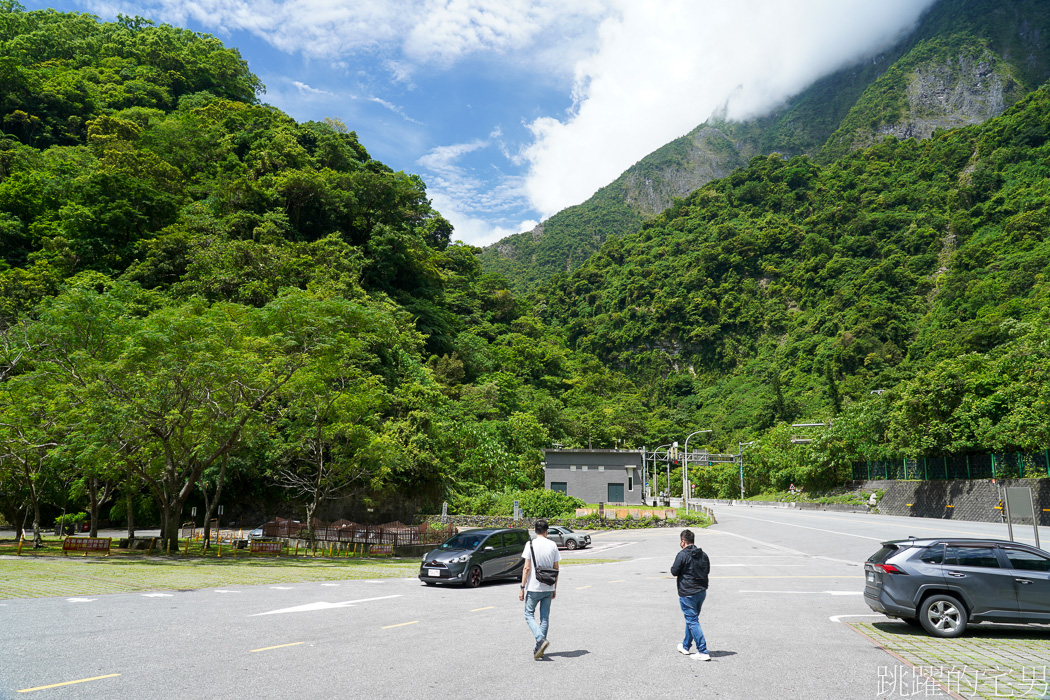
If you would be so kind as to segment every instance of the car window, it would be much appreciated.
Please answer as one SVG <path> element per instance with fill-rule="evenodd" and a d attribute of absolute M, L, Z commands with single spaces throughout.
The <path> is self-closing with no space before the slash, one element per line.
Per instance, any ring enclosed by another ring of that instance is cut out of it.
<path fill-rule="evenodd" d="M 1022 570 L 1033 571 L 1050 572 L 1050 558 L 1025 550 L 1016 549 L 1006 547 L 1004 550 L 1010 562 L 1012 568 Z"/>
<path fill-rule="evenodd" d="M 927 564 L 942 564 L 944 556 L 944 546 L 942 543 L 938 543 L 925 548 L 920 555 L 920 561 Z"/>
<path fill-rule="evenodd" d="M 529 540 L 528 532 L 518 531 L 511 533 L 506 533 L 504 538 L 506 546 L 524 546 Z"/>
<path fill-rule="evenodd" d="M 472 550 L 478 547 L 481 538 L 478 534 L 464 533 L 455 536 L 442 544 L 440 549 L 465 549 Z"/>
<path fill-rule="evenodd" d="M 560 530 L 556 527 L 550 527 L 549 530 L 549 534 L 562 534 Z"/>
<path fill-rule="evenodd" d="M 572 533 L 575 531 L 571 528 L 566 526 L 561 529 L 566 533 Z"/>
<path fill-rule="evenodd" d="M 495 533 L 488 538 L 484 543 L 483 547 L 488 547 L 490 546 L 496 549 L 502 548 L 503 544 L 502 540 L 503 536 L 501 533 Z"/>
<path fill-rule="evenodd" d="M 884 563 L 889 557 L 901 550 L 896 544 L 885 544 L 874 554 L 867 559 L 868 563 L 879 564 Z"/>
<path fill-rule="evenodd" d="M 965 566 L 989 568 L 1001 568 L 994 548 L 977 546 L 947 546 L 945 551 L 944 564 L 952 566 Z"/>

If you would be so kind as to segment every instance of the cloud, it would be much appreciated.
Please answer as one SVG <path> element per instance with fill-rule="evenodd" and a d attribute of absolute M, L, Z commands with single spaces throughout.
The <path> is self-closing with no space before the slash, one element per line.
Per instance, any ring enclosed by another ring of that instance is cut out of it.
<path fill-rule="evenodd" d="M 421 126 L 423 123 L 409 116 L 402 107 L 394 104 L 375 96 L 373 96 L 368 98 L 369 101 L 379 105 L 403 118 L 404 120 Z"/>
<path fill-rule="evenodd" d="M 299 91 L 300 95 L 309 96 L 326 96 L 335 97 L 334 93 L 325 90 L 317 89 L 299 81 L 292 81 L 292 83 Z"/>
<path fill-rule="evenodd" d="M 485 139 L 437 147 L 418 159 L 417 164 L 430 174 L 427 178 L 429 195 L 435 208 L 454 225 L 456 238 L 473 245 L 486 245 L 512 234 L 535 227 L 537 222 L 530 218 L 517 215 L 529 208 L 524 193 L 522 177 L 486 170 L 479 174 L 474 167 L 461 163 L 464 159 L 473 154 L 484 156 L 483 152 L 493 144 Z"/>
<path fill-rule="evenodd" d="M 584 200 L 650 152 L 696 127 L 718 108 L 728 104 L 730 118 L 744 119 L 771 109 L 818 78 L 885 47 L 910 27 L 934 0 L 801 0 L 792 2 L 765 0 L 667 0 L 660 3 L 613 0 L 617 9 L 600 24 L 597 50 L 575 64 L 574 107 L 565 117 L 542 116 L 528 123 L 534 140 L 522 153 L 529 165 L 526 188 L 531 202 L 545 217 Z"/>

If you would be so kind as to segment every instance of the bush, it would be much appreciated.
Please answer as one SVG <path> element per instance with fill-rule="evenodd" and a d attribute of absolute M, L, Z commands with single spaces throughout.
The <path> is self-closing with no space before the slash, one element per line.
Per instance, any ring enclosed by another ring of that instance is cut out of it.
<path fill-rule="evenodd" d="M 464 515 L 513 516 L 514 501 L 518 500 L 521 511 L 529 518 L 553 518 L 563 516 L 574 516 L 576 508 L 584 507 L 585 503 L 580 499 L 558 492 L 540 488 L 521 491 L 506 491 L 502 492 L 480 491 L 469 496 L 459 495 L 453 497 L 450 507 L 451 513 Z"/>

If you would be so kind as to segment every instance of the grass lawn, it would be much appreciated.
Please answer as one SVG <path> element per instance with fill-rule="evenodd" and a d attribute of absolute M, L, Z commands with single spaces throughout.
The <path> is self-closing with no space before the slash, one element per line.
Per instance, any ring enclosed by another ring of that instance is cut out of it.
<path fill-rule="evenodd" d="M 61 596 L 79 596 L 164 590 L 182 590 L 235 585 L 254 585 L 319 581 L 415 577 L 419 570 L 419 558 L 353 558 L 314 556 L 250 556 L 243 550 L 234 556 L 231 547 L 223 547 L 223 555 L 219 559 L 217 547 L 202 557 L 199 548 L 191 544 L 189 556 L 160 554 L 114 549 L 112 556 L 70 554 L 63 557 L 59 538 L 45 539 L 44 549 L 33 550 L 30 543 L 24 544 L 21 556 L 15 556 L 17 545 L 7 541 L 0 543 L 0 599 Z M 573 565 L 606 563 L 617 560 L 565 560 Z"/>

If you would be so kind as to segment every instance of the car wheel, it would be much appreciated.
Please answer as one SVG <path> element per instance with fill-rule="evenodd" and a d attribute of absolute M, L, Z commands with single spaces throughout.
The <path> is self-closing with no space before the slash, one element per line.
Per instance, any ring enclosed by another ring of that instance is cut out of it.
<path fill-rule="evenodd" d="M 469 570 L 466 582 L 467 586 L 474 588 L 478 587 L 481 583 L 483 577 L 481 568 L 478 566 L 474 566 Z"/>
<path fill-rule="evenodd" d="M 569 550 L 573 550 L 577 549 L 578 543 L 574 540 L 571 539 L 566 542 L 566 548 Z"/>
<path fill-rule="evenodd" d="M 968 618 L 967 612 L 958 599 L 949 595 L 939 594 L 931 596 L 924 601 L 920 609 L 919 621 L 924 629 L 930 634 L 937 637 L 946 638 L 958 637 L 963 633 L 966 627 Z"/>

